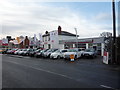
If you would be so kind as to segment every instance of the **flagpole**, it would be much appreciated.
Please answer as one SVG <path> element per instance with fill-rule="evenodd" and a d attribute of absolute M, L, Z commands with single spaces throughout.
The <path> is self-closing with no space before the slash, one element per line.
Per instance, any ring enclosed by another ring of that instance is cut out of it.
<path fill-rule="evenodd" d="M 78 43 L 77 32 L 77 28 L 74 28 L 76 33 L 76 48 L 78 48 Z"/>

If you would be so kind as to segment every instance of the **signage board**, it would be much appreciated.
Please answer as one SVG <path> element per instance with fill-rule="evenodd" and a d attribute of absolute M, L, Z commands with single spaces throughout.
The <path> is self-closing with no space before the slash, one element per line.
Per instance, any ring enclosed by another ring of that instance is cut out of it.
<path fill-rule="evenodd" d="M 108 64 L 109 54 L 108 52 L 104 51 L 103 62 L 103 63 Z"/>
<path fill-rule="evenodd" d="M 74 54 L 71 54 L 70 57 L 71 61 L 74 61 Z"/>

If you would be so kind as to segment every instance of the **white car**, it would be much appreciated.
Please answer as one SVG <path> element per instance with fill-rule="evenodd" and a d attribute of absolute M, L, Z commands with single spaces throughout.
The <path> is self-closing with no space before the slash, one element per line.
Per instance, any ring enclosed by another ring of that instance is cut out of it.
<path fill-rule="evenodd" d="M 58 59 L 63 58 L 63 54 L 69 50 L 67 49 L 60 49 L 62 50 L 58 50 L 54 52 L 50 55 L 50 58 L 54 59 Z"/>
<path fill-rule="evenodd" d="M 21 49 L 18 53 L 18 55 L 22 55 L 22 53 L 23 53 L 25 49 Z"/>
<path fill-rule="evenodd" d="M 20 52 L 18 51 L 21 51 L 21 49 L 20 49 L 19 49 L 13 53 L 16 55 Z"/>
<path fill-rule="evenodd" d="M 46 58 L 51 56 L 50 55 L 54 52 L 58 50 L 59 49 L 50 49 L 44 53 L 44 57 Z"/>
<path fill-rule="evenodd" d="M 68 52 L 65 52 L 63 56 L 64 59 L 70 59 L 70 55 L 74 55 L 74 59 L 76 59 L 80 58 L 83 52 L 82 50 L 77 48 L 72 48 L 74 49 L 68 49 Z"/>

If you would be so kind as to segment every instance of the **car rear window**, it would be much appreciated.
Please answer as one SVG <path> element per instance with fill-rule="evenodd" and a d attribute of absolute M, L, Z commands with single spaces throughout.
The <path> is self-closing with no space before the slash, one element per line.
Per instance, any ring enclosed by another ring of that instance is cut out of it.
<path fill-rule="evenodd" d="M 62 52 L 67 52 L 67 50 L 62 50 Z"/>

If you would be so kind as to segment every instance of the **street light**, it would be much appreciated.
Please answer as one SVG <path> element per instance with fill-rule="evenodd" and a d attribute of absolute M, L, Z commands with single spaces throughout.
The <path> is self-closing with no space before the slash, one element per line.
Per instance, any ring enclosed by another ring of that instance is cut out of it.
<path fill-rule="evenodd" d="M 76 33 L 76 46 L 78 49 L 78 43 L 77 32 L 77 28 L 74 28 Z"/>

